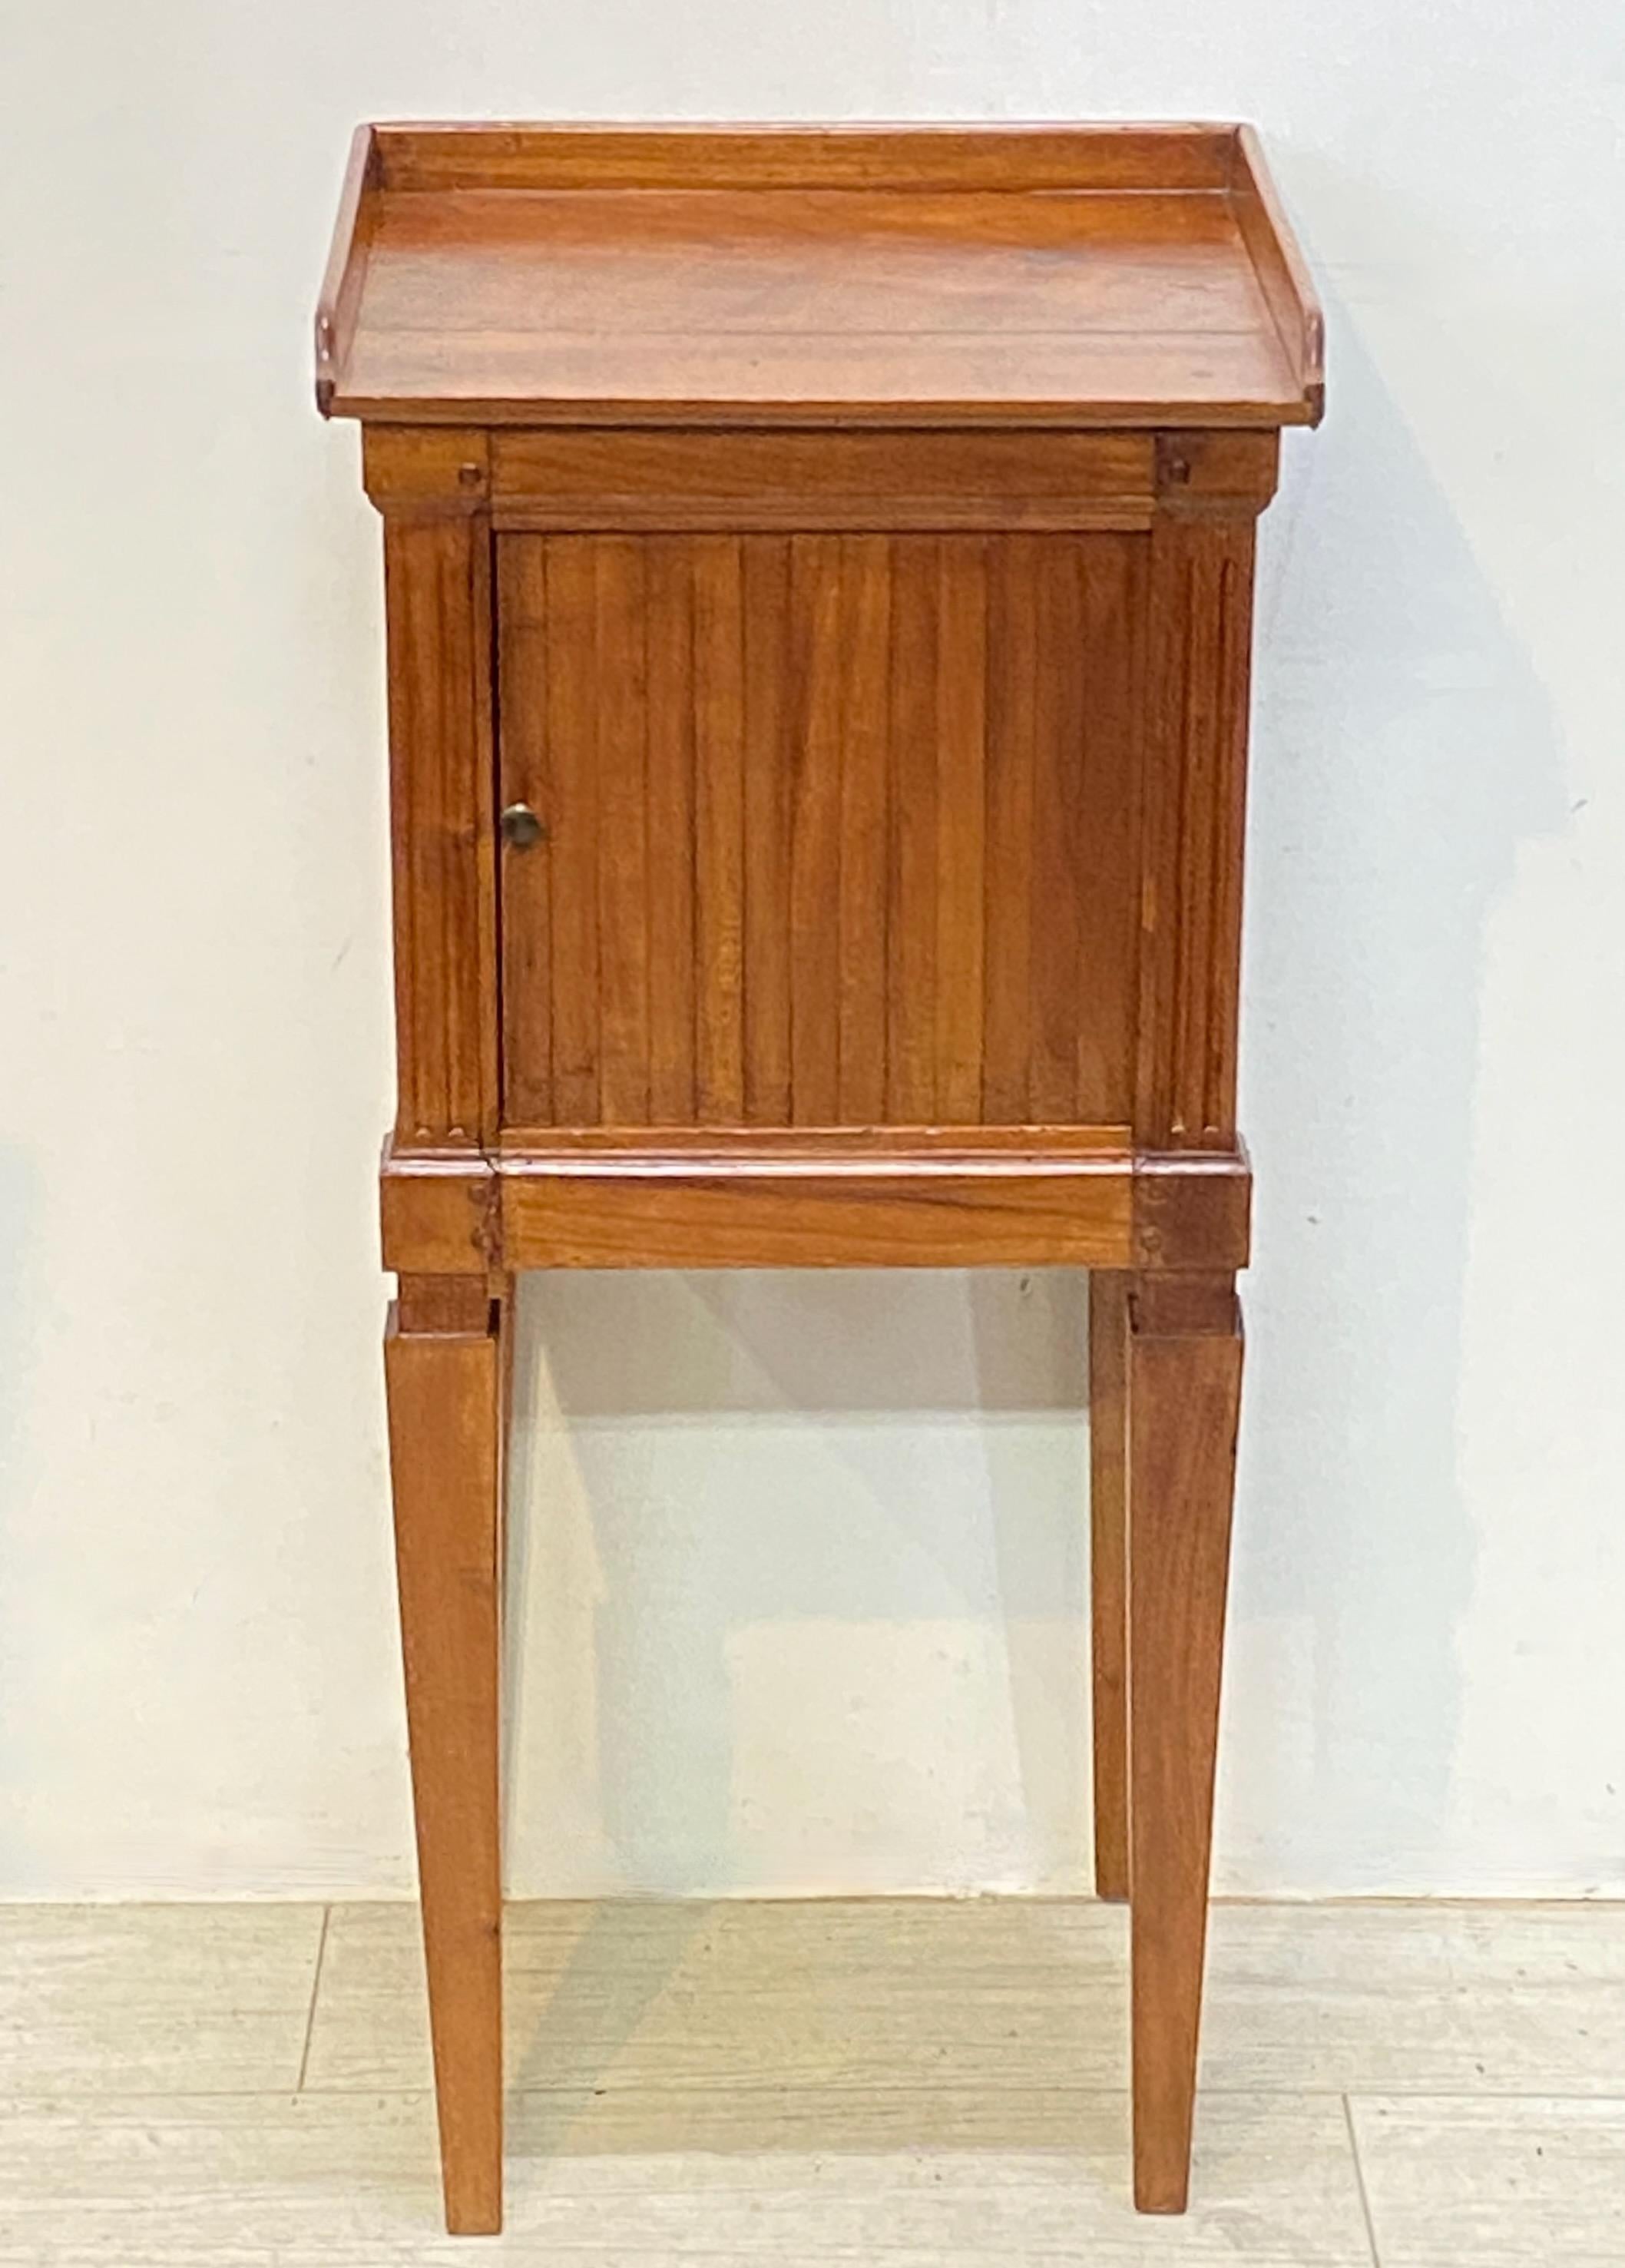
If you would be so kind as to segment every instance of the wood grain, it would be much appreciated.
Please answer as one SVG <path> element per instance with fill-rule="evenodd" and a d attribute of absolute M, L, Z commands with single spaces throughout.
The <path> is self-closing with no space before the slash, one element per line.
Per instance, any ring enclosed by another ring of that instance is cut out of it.
<path fill-rule="evenodd" d="M 551 814 L 554 827 L 569 802 L 549 760 L 552 703 L 548 668 L 549 609 L 547 554 L 543 549 L 498 544 L 496 550 L 498 677 L 508 706 L 498 737 L 501 802 L 526 801 Z M 505 1035 L 502 1067 L 503 1111 L 545 1121 L 554 1115 L 553 1054 L 554 910 L 550 858 L 511 855 L 497 852 L 502 999 L 526 1003 L 526 1046 L 516 1051 Z M 562 583 L 554 593 L 556 610 L 571 604 L 570 585 Z"/>
<path fill-rule="evenodd" d="M 842 760 L 842 644 L 846 625 L 842 543 L 838 535 L 795 538 L 790 554 L 792 643 L 787 656 L 792 704 L 790 823 L 790 1117 L 795 1123 L 829 1126 L 839 1123 L 840 908 L 840 825 Z"/>
<path fill-rule="evenodd" d="M 789 740 L 797 696 L 790 659 L 791 550 L 788 539 L 746 544 L 743 557 L 746 725 L 744 755 L 745 906 L 744 1118 L 752 1124 L 783 1124 L 790 1121 L 792 1090 L 791 995 L 792 991 L 791 909 L 794 773 Z"/>
<path fill-rule="evenodd" d="M 1151 539 L 1144 762 L 1136 1133 L 1150 1148 L 1233 1148 L 1254 521 L 1247 512 L 1225 517 L 1160 519 Z"/>
<path fill-rule="evenodd" d="M 1031 939 L 1032 1048 L 1029 1114 L 1037 1120 L 1064 1121 L 1077 1115 L 1080 889 L 1085 712 L 1083 672 L 1096 658 L 1085 652 L 1082 556 L 1072 546 L 1058 571 L 1039 574 L 1033 619 L 1037 666 L 1032 792 L 1032 897 L 1035 915 Z M 1107 886 L 1121 896 L 1121 864 Z"/>
<path fill-rule="evenodd" d="M 1065 1088 L 1064 1049 L 1070 1038 L 1076 1114 L 1082 1121 L 1127 1115 L 1130 1107 L 1128 1067 L 1134 1061 L 1142 908 L 1137 902 L 1124 918 L 1125 875 L 1136 873 L 1140 857 L 1144 713 L 1150 693 L 1146 675 L 1145 618 L 1151 549 L 1147 542 L 1100 535 L 1080 549 L 1081 612 L 1076 632 L 1081 661 L 1075 715 L 1067 719 L 1067 734 L 1075 729 L 1083 760 L 1073 767 L 1076 840 L 1071 866 L 1054 878 L 1075 905 L 1077 992 L 1088 1012 L 1074 1015 L 1070 1034 L 1059 1014 L 1055 1015 L 1055 1082 Z M 1067 740 L 1062 739 L 1059 761 L 1065 765 Z"/>
<path fill-rule="evenodd" d="M 1131 1198 L 1127 1165 L 1006 1161 L 992 1168 L 942 1159 L 900 1168 L 830 1160 L 805 1148 L 785 1165 L 760 1159 L 660 1158 L 647 1149 L 566 1166 L 529 1159 L 503 1172 L 501 1200 L 504 1249 L 514 1267 L 827 1267 L 1121 1266 L 1129 1250 Z"/>
<path fill-rule="evenodd" d="M 1249 129 L 381 127 L 357 140 L 318 321 L 320 405 L 364 418 L 364 476 L 386 527 L 401 1109 L 382 1187 L 386 1256 L 401 1283 L 387 1361 L 415 1770 L 449 2211 L 455 2227 L 494 2227 L 500 2199 L 495 1761 L 503 1299 L 526 1266 L 1084 1265 L 1099 1271 L 1092 1329 L 1097 1840 L 1101 1890 L 1134 1893 L 1136 2196 L 1148 2210 L 1182 2210 L 1188 2175 L 1239 1351 L 1232 1272 L 1246 1257 L 1251 1177 L 1234 1124 L 1254 521 L 1275 490 L 1280 426 L 1320 416 L 1323 326 L 1311 281 Z"/>
<path fill-rule="evenodd" d="M 1148 526 L 1157 497 L 1153 438 L 1139 433 L 872 432 L 668 431 L 629 430 L 496 432 L 491 442 L 491 490 L 496 524 L 504 529 L 637 529 L 945 531 L 958 528 L 1054 530 Z"/>
<path fill-rule="evenodd" d="M 1246 1266 L 1250 1256 L 1252 1172 L 1244 1149 L 1232 1152 L 1206 1151 L 1158 1152 L 1137 1149 L 1135 1160 L 1135 1252 L 1136 1267 L 1206 1270 L 1235 1270 Z"/>
<path fill-rule="evenodd" d="M 646 544 L 643 681 L 647 698 L 645 757 L 648 803 L 646 834 L 647 949 L 650 1012 L 649 1111 L 653 1123 L 687 1122 L 696 1116 L 699 1102 L 695 1042 L 698 951 L 694 868 L 677 847 L 695 841 L 697 717 L 690 694 L 695 638 L 695 593 L 689 551 L 684 544 L 655 539 Z M 515 996 L 527 1017 L 533 994 Z"/>
<path fill-rule="evenodd" d="M 1136 950 L 1137 608 L 1147 538 L 1107 533 L 1082 535 L 501 536 L 504 801 L 527 801 L 547 822 L 545 843 L 504 855 L 504 1052 L 510 1123 L 1108 1123 L 1129 1114 Z"/>
<path fill-rule="evenodd" d="M 1188 2197 L 1206 1927 L 1213 1790 L 1242 1350 L 1232 1278 L 1138 1278 L 1130 1288 L 1129 1350 L 1129 1795 L 1135 2198 L 1142 2212 L 1183 2213 Z"/>
<path fill-rule="evenodd" d="M 745 1084 L 744 1039 L 746 847 L 744 829 L 746 688 L 741 545 L 731 538 L 699 538 L 693 546 L 694 630 L 692 694 L 696 762 L 693 859 L 696 973 L 696 1108 L 703 1123 L 737 1125 L 744 1117 Z M 678 843 L 656 845 L 656 854 L 682 865 L 686 846 Z M 606 1122 L 618 1123 L 616 1113 L 605 1109 Z"/>
<path fill-rule="evenodd" d="M 1239 230 L 1284 348 L 1296 367 L 1298 382 L 1309 409 L 1309 423 L 1318 424 L 1325 409 L 1325 318 L 1308 266 L 1264 158 L 1261 140 L 1254 127 L 1244 123 L 1236 129 L 1229 188 Z"/>
<path fill-rule="evenodd" d="M 934 736 L 937 754 L 935 938 L 932 960 L 935 1115 L 945 1123 L 971 1123 L 985 1116 L 983 1083 L 986 1027 L 987 858 L 987 780 L 989 732 L 989 546 L 962 543 L 938 547 Z"/>
<path fill-rule="evenodd" d="M 887 889 L 888 703 L 892 670 L 892 546 L 886 538 L 856 534 L 842 540 L 843 598 L 838 893 L 838 1067 L 835 1123 L 860 1124 L 881 1120 L 886 1114 L 887 1082 L 886 968 L 890 909 Z"/>
<path fill-rule="evenodd" d="M 612 1123 L 648 1118 L 650 1094 L 649 877 L 651 855 L 658 857 L 659 844 L 651 845 L 647 764 L 645 547 L 634 539 L 609 537 L 594 544 L 592 557 L 597 660 L 596 746 L 599 876 L 599 1109 Z"/>
<path fill-rule="evenodd" d="M 546 711 L 524 711 L 509 682 L 500 685 L 504 803 L 525 800 L 543 815 L 548 836 L 537 849 L 504 851 L 504 869 L 544 863 L 549 874 L 550 924 L 548 938 L 522 951 L 520 968 L 504 969 L 504 1079 L 526 1093 L 540 1044 L 533 1038 L 521 969 L 545 968 L 551 999 L 542 1024 L 551 1042 L 551 1108 L 562 1120 L 595 1122 L 602 1114 L 599 932 L 599 681 L 614 657 L 603 651 L 599 617 L 598 541 L 565 537 L 551 542 L 538 556 L 544 606 Z M 523 914 L 504 900 L 504 940 L 511 949 Z M 499 539 L 499 557 L 517 548 Z"/>
<path fill-rule="evenodd" d="M 340 372 L 349 355 L 364 276 L 367 252 L 378 209 L 376 193 L 383 187 L 383 172 L 376 129 L 361 124 L 352 136 L 314 322 L 315 395 L 318 409 L 325 417 L 332 413 Z"/>
<path fill-rule="evenodd" d="M 883 187 L 917 193 L 937 190 L 1221 189 L 1231 177 L 1236 129 L 1221 125 L 1186 124 L 985 127 L 822 125 L 758 127 L 414 123 L 375 127 L 384 181 L 393 190 L 709 188 L 759 190 Z"/>
<path fill-rule="evenodd" d="M 1037 579 L 1041 553 L 1038 538 L 1011 538 L 989 549 L 984 905 L 985 981 L 982 1116 L 992 1123 L 1018 1123 L 1032 1118 L 1033 942 L 1035 908 L 1033 871 L 1036 708 L 1040 672 L 1037 644 Z"/>
<path fill-rule="evenodd" d="M 640 130 L 494 128 L 378 129 L 357 195 L 347 198 L 322 306 L 318 394 L 325 410 L 373 419 L 501 424 L 788 423 L 827 417 L 849 424 L 1279 425 L 1319 415 L 1318 346 L 1311 287 L 1255 155 L 1231 129 Z"/>
<path fill-rule="evenodd" d="M 369 423 L 362 431 L 363 482 L 366 494 L 382 513 L 399 512 L 419 518 L 488 513 L 491 490 L 491 437 L 480 426 Z"/>
<path fill-rule="evenodd" d="M 395 1329 L 401 1336 L 484 1335 L 490 1327 L 491 1295 L 485 1275 L 473 1277 L 447 1274 L 416 1274 L 403 1270 L 398 1277 L 398 1294 L 394 1308 Z"/>
<path fill-rule="evenodd" d="M 940 902 L 938 877 L 941 833 L 950 805 L 939 792 L 938 696 L 943 659 L 942 559 L 938 545 L 929 537 L 895 543 L 892 579 L 886 836 L 886 871 L 875 893 L 886 910 L 885 1098 L 876 1115 L 904 1123 L 929 1123 L 938 1116 L 937 986 Z M 980 778 L 971 791 L 980 801 Z"/>
<path fill-rule="evenodd" d="M 489 654 L 491 637 L 490 538 L 483 521 L 472 516 L 418 519 L 385 515 L 398 1081 L 397 1137 L 404 1143 L 474 1148 L 495 1127 L 496 1105 L 496 930 Z"/>
<path fill-rule="evenodd" d="M 502 2226 L 501 1863 L 498 1776 L 501 1351 L 493 1331 L 406 1330 L 393 1310 L 385 1351 L 398 1572 L 423 1930 L 429 1982 L 447 2228 L 453 2233 L 489 2233 Z M 471 1304 L 491 1313 L 482 1278 L 467 1286 Z"/>
<path fill-rule="evenodd" d="M 1130 1130 L 1125 1124 L 1000 1125 L 962 1127 L 879 1123 L 862 1126 L 764 1126 L 727 1130 L 705 1126 L 634 1128 L 520 1126 L 504 1129 L 494 1163 L 498 1171 L 529 1163 L 541 1167 L 600 1157 L 717 1158 L 804 1163 L 808 1158 L 878 1161 L 906 1169 L 918 1159 L 944 1158 L 995 1167 L 1053 1161 L 1061 1165 L 1111 1163 L 1113 1169 L 1137 1170 L 1141 1160 L 1132 1152 Z M 1183 1173 L 1192 1162 L 1182 1157 L 1168 1160 L 1169 1169 Z"/>
<path fill-rule="evenodd" d="M 1268 504 L 1276 491 L 1279 477 L 1280 437 L 1278 431 L 1211 431 L 1173 429 L 1158 432 L 1154 443 L 1157 510 L 1159 514 L 1183 517 L 1209 513 L 1258 515 Z"/>
<path fill-rule="evenodd" d="M 379 1178 L 381 1251 L 385 1269 L 419 1274 L 438 1273 L 460 1276 L 488 1270 L 494 1256 L 496 1230 L 495 1174 L 487 1159 L 465 1151 L 438 1156 L 396 1152 L 393 1140 L 386 1145 Z"/>

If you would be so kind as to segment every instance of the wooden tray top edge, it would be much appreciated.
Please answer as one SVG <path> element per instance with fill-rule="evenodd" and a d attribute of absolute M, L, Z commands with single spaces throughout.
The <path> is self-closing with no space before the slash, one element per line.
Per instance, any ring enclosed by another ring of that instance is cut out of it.
<path fill-rule="evenodd" d="M 509 122 L 472 123 L 380 122 L 373 127 L 380 188 L 390 191 L 597 188 L 827 189 L 973 191 L 1121 190 L 1224 192 L 1232 180 L 1239 129 L 1233 123 L 923 124 L 783 124 Z"/>
<path fill-rule="evenodd" d="M 315 320 L 315 394 L 320 412 L 383 422 L 820 423 L 826 414 L 816 401 L 620 403 L 581 400 L 376 398 L 346 391 L 345 381 L 376 217 L 386 195 L 576 188 L 827 189 L 1181 195 L 1223 200 L 1232 210 L 1293 379 L 1290 396 L 1203 405 L 1202 412 L 1161 401 L 1012 401 L 994 406 L 941 402 L 830 404 L 827 418 L 902 425 L 992 423 L 1133 426 L 1198 422 L 1269 426 L 1319 423 L 1324 407 L 1323 319 L 1312 279 L 1251 126 L 1232 122 L 721 126 L 677 122 L 650 126 L 489 122 L 382 122 L 358 127 L 352 141 Z"/>

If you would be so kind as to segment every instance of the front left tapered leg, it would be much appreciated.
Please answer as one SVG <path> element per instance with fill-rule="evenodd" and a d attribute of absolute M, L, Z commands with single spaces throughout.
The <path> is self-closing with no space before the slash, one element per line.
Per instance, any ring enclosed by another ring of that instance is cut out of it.
<path fill-rule="evenodd" d="M 1130 1896 L 1135 2200 L 1142 2212 L 1179 2213 L 1187 2206 L 1205 1944 L 1214 1779 L 1242 1355 L 1241 1325 L 1232 1276 L 1146 1275 L 1135 1278 L 1129 1295 L 1129 1390 Z"/>
<path fill-rule="evenodd" d="M 385 1344 L 390 1446 L 410 1754 L 446 2221 L 452 2234 L 494 2233 L 501 2228 L 503 2143 L 499 1774 L 500 1489 L 504 1382 L 501 1301 L 492 1300 L 484 1278 L 401 1278 Z"/>

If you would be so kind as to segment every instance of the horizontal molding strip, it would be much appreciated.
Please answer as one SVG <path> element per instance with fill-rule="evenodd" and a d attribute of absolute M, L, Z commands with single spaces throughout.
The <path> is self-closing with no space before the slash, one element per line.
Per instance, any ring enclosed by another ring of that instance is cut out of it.
<path fill-rule="evenodd" d="M 490 440 L 490 509 L 498 529 L 886 530 L 1144 528 L 1150 525 L 1157 494 L 1156 450 L 1151 434 L 886 431 L 677 431 L 625 430 L 496 432 Z"/>
<path fill-rule="evenodd" d="M 987 1129 L 508 1130 L 500 1153 L 472 1161 L 392 1150 L 383 1173 L 386 1266 L 425 1273 L 580 1267 L 1074 1266 L 1103 1269 L 1232 1269 L 1246 1264 L 1252 1176 L 1244 1153 L 1134 1153 L 1125 1128 L 1014 1127 Z"/>

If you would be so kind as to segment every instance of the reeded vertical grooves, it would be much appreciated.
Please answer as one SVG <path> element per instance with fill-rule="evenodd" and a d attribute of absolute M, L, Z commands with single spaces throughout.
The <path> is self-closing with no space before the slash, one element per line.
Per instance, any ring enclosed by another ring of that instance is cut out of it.
<path fill-rule="evenodd" d="M 1135 614 L 1146 538 L 1102 534 L 502 536 L 504 798 L 533 802 L 549 826 L 544 849 L 510 858 L 503 902 L 508 1123 L 641 1126 L 1117 1122 L 1128 1117 L 1135 921 Z"/>
<path fill-rule="evenodd" d="M 1146 769 L 1145 921 L 1141 991 L 1141 1057 L 1137 1131 L 1154 1145 L 1228 1146 L 1234 1138 L 1236 1036 L 1239 1008 L 1242 844 L 1245 814 L 1246 703 L 1251 628 L 1253 520 L 1170 522 L 1157 532 L 1153 579 L 1150 732 Z"/>
<path fill-rule="evenodd" d="M 385 561 L 388 600 L 388 653 L 400 1136 L 418 1144 L 474 1145 L 490 1116 L 494 1076 L 480 895 L 489 881 L 476 847 L 488 838 L 482 798 L 489 792 L 489 727 L 481 693 L 490 625 L 484 533 L 463 519 L 411 520 L 391 517 L 385 524 Z"/>

